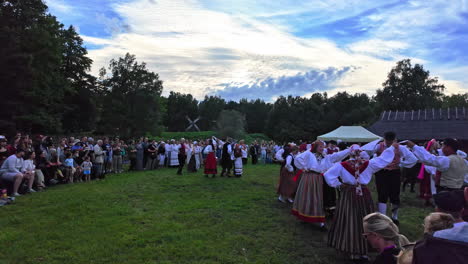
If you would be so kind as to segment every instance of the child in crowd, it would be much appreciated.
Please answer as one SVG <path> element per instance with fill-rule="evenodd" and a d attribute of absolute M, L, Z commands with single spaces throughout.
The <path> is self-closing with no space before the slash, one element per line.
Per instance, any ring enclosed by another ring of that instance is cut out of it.
<path fill-rule="evenodd" d="M 75 171 L 74 168 L 74 161 L 71 153 L 67 153 L 66 156 L 66 158 L 64 162 L 65 177 L 65 181 L 67 181 L 71 183 L 73 183 L 73 176 Z"/>
<path fill-rule="evenodd" d="M 25 175 L 28 175 L 27 179 L 28 178 L 29 179 L 28 184 L 28 192 L 35 192 L 34 188 L 33 190 L 32 187 L 34 182 L 35 172 L 35 167 L 34 162 L 35 156 L 35 152 L 28 152 L 25 157 L 25 161 L 24 161 L 22 170 Z"/>
<path fill-rule="evenodd" d="M 85 156 L 84 158 L 84 162 L 82 163 L 81 168 L 83 169 L 83 173 L 85 177 L 84 176 L 84 181 L 90 181 L 91 179 L 91 173 L 92 163 L 90 162 L 90 158 L 89 156 Z"/>
<path fill-rule="evenodd" d="M 429 214 L 425 219 L 424 222 L 424 232 L 432 235 L 434 232 L 446 229 L 453 228 L 455 221 L 455 219 L 449 214 L 438 212 L 437 212 Z"/>

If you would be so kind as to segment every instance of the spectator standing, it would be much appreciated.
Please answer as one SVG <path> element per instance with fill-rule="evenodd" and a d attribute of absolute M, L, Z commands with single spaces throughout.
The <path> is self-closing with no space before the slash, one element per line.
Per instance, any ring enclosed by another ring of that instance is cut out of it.
<path fill-rule="evenodd" d="M 92 163 L 90 162 L 90 158 L 89 156 L 85 156 L 83 163 L 82 162 L 81 166 L 83 170 L 84 177 L 84 181 L 90 181 L 91 179 L 91 175 Z"/>
<path fill-rule="evenodd" d="M 136 170 L 139 171 L 143 170 L 144 160 L 144 154 L 145 150 L 144 147 L 144 143 L 143 138 L 140 138 L 139 142 L 136 145 Z"/>
<path fill-rule="evenodd" d="M 102 148 L 103 142 L 102 140 L 98 140 L 96 145 L 94 147 L 94 156 L 95 156 L 93 169 L 94 177 L 98 179 L 103 179 L 104 177 L 103 172 L 104 156 L 104 152 Z"/>
<path fill-rule="evenodd" d="M 122 164 L 123 160 L 122 155 L 122 150 L 121 143 L 118 141 L 116 141 L 113 146 L 112 151 L 113 155 L 113 159 L 112 163 L 113 165 L 113 169 L 114 173 L 121 173 L 122 171 Z"/>
<path fill-rule="evenodd" d="M 127 147 L 128 159 L 129 157 L 130 165 L 129 170 L 131 171 L 136 170 L 136 166 L 137 152 L 136 145 L 134 140 L 131 140 L 129 145 Z"/>
<path fill-rule="evenodd" d="M 160 168 L 164 167 L 166 158 L 166 152 L 165 143 L 164 141 L 159 144 L 158 148 L 159 164 L 158 163 L 159 168 Z"/>

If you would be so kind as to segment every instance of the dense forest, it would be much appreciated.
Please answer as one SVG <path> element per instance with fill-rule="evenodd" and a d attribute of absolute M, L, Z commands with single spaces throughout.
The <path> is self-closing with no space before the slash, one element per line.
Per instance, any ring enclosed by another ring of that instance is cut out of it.
<path fill-rule="evenodd" d="M 407 110 L 437 107 L 468 107 L 468 94 L 444 95 L 445 87 L 420 64 L 412 65 L 409 59 L 399 61 L 389 72 L 381 87 L 377 87 L 376 95 L 340 93 L 330 97 L 325 93 L 316 93 L 307 98 L 302 97 L 282 96 L 273 102 L 243 99 L 239 101 L 231 101 L 211 95 L 199 100 L 188 94 L 170 92 L 168 96 L 163 96 L 163 83 L 158 74 L 150 71 L 144 62 L 138 62 L 136 55 L 124 54 L 119 58 L 112 59 L 107 67 L 101 69 L 98 77 L 89 73 L 93 61 L 88 56 L 82 39 L 73 26 L 67 28 L 48 12 L 47 6 L 40 0 L 6 0 L 0 6 L 0 84 L 3 100 L 0 106 L 0 131 L 4 134 L 11 134 L 18 130 L 30 133 L 87 133 L 128 136 L 148 134 L 157 135 L 164 131 L 184 131 L 188 125 L 187 119 L 201 118 L 196 125 L 202 130 L 222 129 L 219 124 L 234 123 L 249 133 L 264 133 L 274 139 L 283 141 L 291 139 L 312 139 L 341 125 L 370 125 L 383 110 Z M 219 113 L 229 114 L 243 120 L 226 121 Z"/>

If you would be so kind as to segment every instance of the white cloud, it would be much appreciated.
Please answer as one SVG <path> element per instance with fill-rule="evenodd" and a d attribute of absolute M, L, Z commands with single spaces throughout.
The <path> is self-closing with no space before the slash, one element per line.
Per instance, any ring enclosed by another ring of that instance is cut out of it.
<path fill-rule="evenodd" d="M 62 0 L 47 0 L 45 1 L 47 5 L 52 12 L 53 13 L 70 13 L 72 10 L 72 6 L 66 3 Z"/>
<path fill-rule="evenodd" d="M 93 72 L 97 73 L 102 66 L 107 66 L 110 59 L 122 56 L 127 52 L 137 55 L 137 61 L 145 61 L 150 70 L 159 73 L 164 83 L 164 92 L 177 91 L 191 94 L 201 99 L 205 94 L 231 87 L 254 86 L 263 80 L 295 75 L 312 71 L 320 72 L 330 68 L 340 69 L 353 66 L 353 71 L 347 72 L 332 81 L 338 91 L 345 89 L 349 92 L 364 92 L 372 94 L 380 87 L 388 72 L 401 57 L 400 52 L 412 46 L 405 40 L 388 40 L 390 36 L 384 35 L 370 39 L 361 41 L 341 48 L 328 39 L 304 39 L 296 37 L 283 28 L 255 18 L 242 12 L 229 14 L 225 12 L 208 10 L 197 1 L 167 0 L 153 1 L 139 0 L 129 3 L 120 3 L 113 6 L 128 30 L 124 32 L 117 32 L 108 39 L 95 38 L 82 36 L 87 43 L 103 46 L 89 51 L 90 57 L 94 60 Z M 350 8 L 346 1 L 335 1 L 339 10 Z M 374 16 L 371 20 L 383 20 L 388 18 Z M 321 1 L 323 10 L 329 1 Z M 391 61 L 382 59 L 382 57 L 391 57 Z M 354 12 L 362 11 L 362 8 L 355 8 Z M 299 12 L 294 9 L 283 12 Z M 277 96 L 265 94 L 265 98 Z"/>

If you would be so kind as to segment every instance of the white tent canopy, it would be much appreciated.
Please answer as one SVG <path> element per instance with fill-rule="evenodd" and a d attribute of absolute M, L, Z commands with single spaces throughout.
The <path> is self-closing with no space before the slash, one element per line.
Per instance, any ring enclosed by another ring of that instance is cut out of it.
<path fill-rule="evenodd" d="M 327 141 L 332 140 L 341 140 L 347 142 L 371 142 L 376 140 L 381 139 L 381 137 L 372 133 L 364 128 L 360 126 L 340 126 L 340 127 L 326 134 L 320 136 L 316 139 Z"/>

